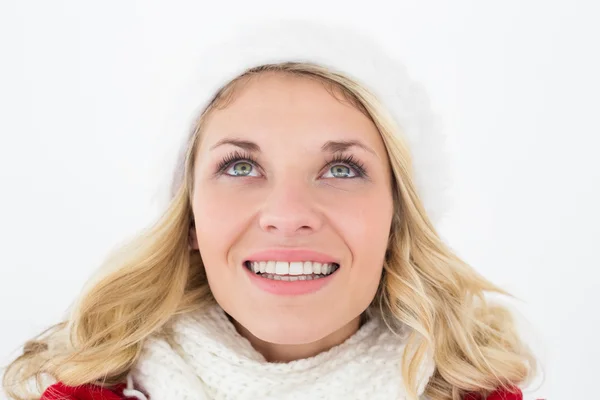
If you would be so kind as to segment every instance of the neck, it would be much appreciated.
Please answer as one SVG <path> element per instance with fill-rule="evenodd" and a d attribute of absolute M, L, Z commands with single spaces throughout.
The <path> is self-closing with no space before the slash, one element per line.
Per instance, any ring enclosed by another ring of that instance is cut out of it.
<path fill-rule="evenodd" d="M 279 344 L 267 342 L 260 339 L 255 336 L 248 330 L 236 321 L 231 318 L 233 324 L 240 335 L 248 339 L 254 349 L 260 353 L 269 362 L 274 362 L 283 363 L 312 357 L 342 343 L 351 336 L 359 329 L 361 322 L 361 318 L 357 317 L 334 332 L 317 341 L 304 344 Z"/>

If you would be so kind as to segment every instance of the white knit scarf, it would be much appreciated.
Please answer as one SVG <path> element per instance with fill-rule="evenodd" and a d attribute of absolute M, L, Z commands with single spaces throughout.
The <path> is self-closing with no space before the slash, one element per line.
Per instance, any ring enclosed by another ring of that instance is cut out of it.
<path fill-rule="evenodd" d="M 128 389 L 124 390 L 125 395 L 140 399 L 160 400 L 275 399 L 340 399 L 399 400 L 406 399 L 406 390 L 400 372 L 401 359 L 405 348 L 405 336 L 394 335 L 378 317 L 374 317 L 361 326 L 357 332 L 343 343 L 313 357 L 285 363 L 267 362 L 263 356 L 251 346 L 250 342 L 239 334 L 220 306 L 214 305 L 205 310 L 185 314 L 177 317 L 173 324 L 173 337 L 167 340 L 154 337 L 147 340 L 143 347 L 142 353 L 128 376 Z M 421 395 L 434 370 L 433 360 L 429 356 L 419 368 L 417 393 Z"/>

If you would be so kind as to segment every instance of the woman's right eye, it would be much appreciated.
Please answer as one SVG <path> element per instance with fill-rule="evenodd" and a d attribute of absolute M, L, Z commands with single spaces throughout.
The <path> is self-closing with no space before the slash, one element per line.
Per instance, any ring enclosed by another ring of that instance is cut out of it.
<path fill-rule="evenodd" d="M 245 161 L 240 161 L 232 164 L 225 172 L 227 175 L 234 176 L 258 176 L 252 163 Z"/>

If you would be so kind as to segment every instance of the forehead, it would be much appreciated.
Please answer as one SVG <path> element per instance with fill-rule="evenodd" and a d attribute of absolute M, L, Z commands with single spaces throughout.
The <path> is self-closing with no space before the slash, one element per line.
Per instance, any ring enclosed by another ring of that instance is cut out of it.
<path fill-rule="evenodd" d="M 232 99 L 223 109 L 214 109 L 203 125 L 202 144 L 205 149 L 224 137 L 229 136 L 261 142 L 261 147 L 269 143 L 293 145 L 303 143 L 306 147 L 312 141 L 316 147 L 328 140 L 359 140 L 367 143 L 379 153 L 385 151 L 379 132 L 370 118 L 344 98 L 340 89 L 327 87 L 324 82 L 307 77 L 278 73 L 264 73 L 238 85 Z"/>

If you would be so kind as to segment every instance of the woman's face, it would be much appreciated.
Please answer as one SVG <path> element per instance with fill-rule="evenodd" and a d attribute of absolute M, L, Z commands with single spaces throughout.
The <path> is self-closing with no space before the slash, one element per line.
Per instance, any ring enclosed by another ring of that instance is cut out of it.
<path fill-rule="evenodd" d="M 336 99 L 317 81 L 270 72 L 252 80 L 240 88 L 234 101 L 226 109 L 213 111 L 206 123 L 195 161 L 193 205 L 195 224 L 192 241 L 202 256 L 211 290 L 219 304 L 245 330 L 261 341 L 280 344 L 304 344 L 322 340 L 349 326 L 358 326 L 358 318 L 373 299 L 380 280 L 393 212 L 388 157 L 382 140 L 374 124 L 358 110 Z"/>

